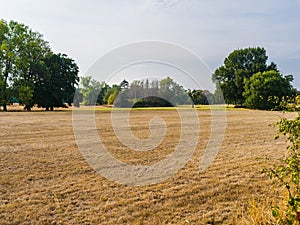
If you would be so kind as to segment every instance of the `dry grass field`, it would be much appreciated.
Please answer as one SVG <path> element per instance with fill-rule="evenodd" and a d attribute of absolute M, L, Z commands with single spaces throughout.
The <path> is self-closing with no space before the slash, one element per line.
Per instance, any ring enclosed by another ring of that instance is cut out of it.
<path fill-rule="evenodd" d="M 209 110 L 198 110 L 201 127 L 198 146 L 192 158 L 185 167 L 172 177 L 160 183 L 146 186 L 128 186 L 110 181 L 96 173 L 85 161 L 76 144 L 72 128 L 72 111 L 42 112 L 0 112 L 0 224 L 259 224 L 262 214 L 267 218 L 270 214 L 267 202 L 271 203 L 280 199 L 280 189 L 275 187 L 260 171 L 265 163 L 263 159 L 266 155 L 270 156 L 270 166 L 286 153 L 286 144 L 284 137 L 275 141 L 276 128 L 267 125 L 279 120 L 283 113 L 277 112 L 257 111 L 241 109 L 228 109 L 227 114 L 227 125 L 223 145 L 216 159 L 204 173 L 199 173 L 199 164 L 208 141 L 210 133 L 211 119 Z M 142 139 L 150 135 L 148 123 L 153 116 L 158 116 L 164 119 L 168 127 L 166 137 L 158 147 L 148 152 L 136 152 L 128 149 L 115 137 L 110 121 L 110 111 L 100 110 L 96 112 L 96 121 L 99 134 L 110 153 L 120 160 L 130 164 L 150 164 L 158 161 L 167 156 L 177 144 L 180 133 L 180 122 L 176 110 L 133 110 L 130 115 L 130 122 L 134 134 Z M 296 115 L 291 113 L 284 116 L 293 117 Z"/>

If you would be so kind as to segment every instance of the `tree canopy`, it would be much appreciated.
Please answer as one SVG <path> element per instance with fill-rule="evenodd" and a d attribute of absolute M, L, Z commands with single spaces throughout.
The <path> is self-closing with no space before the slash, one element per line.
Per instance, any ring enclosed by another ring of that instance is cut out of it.
<path fill-rule="evenodd" d="M 244 95 L 245 99 L 245 106 L 249 108 L 260 109 L 264 109 L 268 110 L 276 108 L 278 106 L 278 102 L 285 96 L 290 96 L 296 93 L 296 92 L 292 87 L 290 83 L 293 79 L 293 77 L 289 75 L 290 76 L 282 76 L 278 71 L 270 70 L 272 71 L 260 72 L 255 74 L 246 82 Z"/>
<path fill-rule="evenodd" d="M 226 103 L 230 104 L 243 105 L 245 101 L 245 97 L 243 95 L 245 83 L 253 75 L 259 72 L 263 72 L 273 70 L 278 71 L 275 63 L 267 64 L 268 57 L 264 48 L 258 47 L 250 47 L 243 49 L 235 50 L 226 57 L 224 61 L 224 65 L 217 68 L 213 74 L 212 79 L 223 92 L 224 98 Z"/>
<path fill-rule="evenodd" d="M 43 38 L 42 34 L 33 31 L 26 25 L 13 21 L 8 22 L 4 20 L 0 20 L 0 101 L 4 111 L 7 111 L 7 106 L 12 99 L 16 99 L 25 106 L 25 109 L 30 110 L 36 104 L 40 107 L 53 110 L 53 107 L 57 107 L 64 106 L 63 102 L 72 103 L 75 87 L 79 81 L 78 74 L 78 68 L 75 61 L 63 54 L 54 54 L 49 45 Z"/>
<path fill-rule="evenodd" d="M 110 86 L 104 82 L 100 82 L 94 79 L 90 76 L 85 77 L 81 77 L 81 86 L 79 91 L 82 96 L 82 105 L 100 104 L 99 105 L 105 104 L 112 105 L 119 107 L 167 107 L 179 105 L 196 104 L 212 104 L 215 102 L 213 94 L 207 90 L 186 90 L 169 76 L 161 80 L 135 80 L 130 83 L 124 79 L 121 83 Z"/>
<path fill-rule="evenodd" d="M 216 69 L 212 76 L 212 80 L 216 85 L 216 93 L 222 92 L 226 103 L 243 106 L 251 108 L 266 109 L 270 109 L 278 106 L 280 101 L 283 97 L 292 95 L 294 92 L 291 83 L 293 79 L 292 75 L 284 77 L 280 74 L 276 64 L 272 62 L 269 64 L 267 63 L 268 57 L 264 48 L 260 47 L 251 47 L 243 49 L 235 50 L 226 57 L 223 65 Z M 272 98 L 277 99 L 276 104 L 274 100 L 273 103 L 269 102 Z"/>
<path fill-rule="evenodd" d="M 43 74 L 40 80 L 36 82 L 35 87 L 35 102 L 41 107 L 48 109 L 53 110 L 54 107 L 64 107 L 67 102 L 69 106 L 73 102 L 74 94 L 76 87 L 75 87 L 79 81 L 78 73 L 79 71 L 78 67 L 72 58 L 68 58 L 66 54 L 51 54 L 46 57 L 44 61 L 46 69 Z"/>

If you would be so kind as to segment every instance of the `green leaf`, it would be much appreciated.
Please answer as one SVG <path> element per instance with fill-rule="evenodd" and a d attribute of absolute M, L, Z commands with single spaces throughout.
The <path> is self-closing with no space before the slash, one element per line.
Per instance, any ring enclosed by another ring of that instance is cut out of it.
<path fill-rule="evenodd" d="M 272 213 L 273 217 L 278 217 L 279 213 L 278 212 L 278 208 L 274 209 L 273 208 Z"/>

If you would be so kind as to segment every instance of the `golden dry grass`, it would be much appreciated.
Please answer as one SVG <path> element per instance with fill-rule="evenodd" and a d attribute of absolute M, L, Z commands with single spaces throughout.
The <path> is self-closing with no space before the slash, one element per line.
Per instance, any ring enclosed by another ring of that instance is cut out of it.
<path fill-rule="evenodd" d="M 199 164 L 210 134 L 211 117 L 209 110 L 198 110 L 201 123 L 200 140 L 195 153 L 192 158 L 183 169 L 170 179 L 158 184 L 140 187 L 121 185 L 102 177 L 91 169 L 82 156 L 76 145 L 72 129 L 72 115 L 70 111 L 52 112 L 16 112 L 0 113 L 0 224 L 258 224 L 262 213 L 267 215 L 268 205 L 278 200 L 281 196 L 273 194 L 278 192 L 269 180 L 260 173 L 263 163 L 261 159 L 268 155 L 270 156 L 270 166 L 286 153 L 286 143 L 284 139 L 274 140 L 276 129 L 267 125 L 279 120 L 281 113 L 238 109 L 229 109 L 227 113 L 227 125 L 225 137 L 221 150 L 212 165 L 203 173 L 199 173 Z M 148 121 L 155 115 L 163 118 L 166 122 L 168 129 L 166 138 L 157 148 L 150 152 L 137 152 L 129 150 L 118 141 L 113 132 L 110 121 L 110 111 L 96 111 L 97 128 L 105 145 L 114 156 L 127 163 L 134 164 L 150 164 L 158 161 L 169 154 L 177 143 L 180 133 L 180 125 L 177 113 L 173 110 L 136 110 L 131 112 L 130 123 L 136 136 L 143 138 L 149 136 Z M 296 114 L 287 114 L 290 118 Z"/>

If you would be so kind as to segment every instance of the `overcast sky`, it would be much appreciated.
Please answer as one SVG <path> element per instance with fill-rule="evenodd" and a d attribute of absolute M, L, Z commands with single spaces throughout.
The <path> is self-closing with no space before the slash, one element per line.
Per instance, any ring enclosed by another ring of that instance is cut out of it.
<path fill-rule="evenodd" d="M 76 61 L 80 68 L 80 74 L 85 75 L 86 71 L 101 57 L 113 49 L 129 43 L 148 40 L 154 40 L 168 42 L 180 45 L 194 52 L 201 57 L 212 71 L 222 64 L 225 57 L 235 49 L 252 46 L 262 46 L 266 48 L 269 60 L 275 62 L 283 74 L 293 74 L 295 78 L 294 85 L 300 89 L 300 0 L 254 0 L 250 1 L 236 0 L 157 0 L 51 0 L 0 0 L 0 18 L 7 20 L 15 20 L 23 23 L 43 34 L 45 39 L 49 42 L 54 52 L 65 53 Z M 122 76 L 127 76 L 135 70 L 144 78 L 145 74 L 136 67 L 122 71 Z M 166 73 L 166 69 L 160 68 L 162 73 Z M 149 64 L 143 69 L 149 69 Z M 168 75 L 175 71 L 170 70 Z"/>

